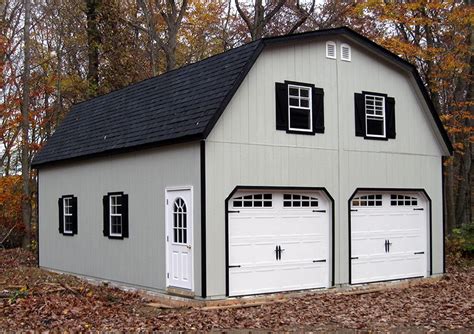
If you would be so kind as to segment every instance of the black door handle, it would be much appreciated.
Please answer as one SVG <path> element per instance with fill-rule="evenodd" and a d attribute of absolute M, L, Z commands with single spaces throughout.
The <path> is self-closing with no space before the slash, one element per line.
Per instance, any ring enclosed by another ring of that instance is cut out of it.
<path fill-rule="evenodd" d="M 278 244 L 275 248 L 276 261 L 277 260 L 279 260 L 279 251 Z"/>

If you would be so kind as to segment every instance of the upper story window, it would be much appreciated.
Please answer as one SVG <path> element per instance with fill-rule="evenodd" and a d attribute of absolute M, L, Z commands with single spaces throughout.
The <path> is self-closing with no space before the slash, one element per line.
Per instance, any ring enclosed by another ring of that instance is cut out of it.
<path fill-rule="evenodd" d="M 396 137 L 395 124 L 395 98 L 387 96 L 387 94 L 367 92 L 354 93 L 355 109 L 355 134 L 366 139 L 383 139 L 381 140 L 393 139 Z"/>
<path fill-rule="evenodd" d="M 59 232 L 64 235 L 69 235 L 71 236 L 77 234 L 77 198 L 72 195 L 65 195 L 58 199 L 59 215 Z"/>
<path fill-rule="evenodd" d="M 288 116 L 289 120 L 289 130 L 304 131 L 312 132 L 312 118 L 311 87 L 307 87 L 294 85 L 288 85 L 288 108 L 289 112 Z"/>
<path fill-rule="evenodd" d="M 346 61 L 351 61 L 351 47 L 347 44 L 343 43 L 342 45 L 341 43 L 341 60 Z"/>
<path fill-rule="evenodd" d="M 385 96 L 365 95 L 365 103 L 366 125 L 366 136 L 379 137 L 385 137 Z"/>
<path fill-rule="evenodd" d="M 326 57 L 332 59 L 336 59 L 336 43 L 333 41 L 327 41 L 326 44 Z"/>
<path fill-rule="evenodd" d="M 324 133 L 324 90 L 316 87 L 312 84 L 289 81 L 283 83 L 275 82 L 276 110 L 276 129 L 286 131 L 287 133 L 313 135 L 316 133 Z"/>
<path fill-rule="evenodd" d="M 129 236 L 128 219 L 128 195 L 121 192 L 114 193 L 109 193 L 103 197 L 104 222 L 104 226 L 103 231 L 104 235 L 112 239 L 121 239 L 125 238 Z"/>

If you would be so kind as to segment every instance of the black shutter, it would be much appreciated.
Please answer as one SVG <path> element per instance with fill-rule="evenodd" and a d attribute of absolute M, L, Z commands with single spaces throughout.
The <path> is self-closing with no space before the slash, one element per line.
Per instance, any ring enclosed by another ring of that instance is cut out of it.
<path fill-rule="evenodd" d="M 324 90 L 320 88 L 316 88 L 312 87 L 312 107 L 313 117 L 313 131 L 316 133 L 324 133 L 325 128 L 324 127 Z"/>
<path fill-rule="evenodd" d="M 356 93 L 354 94 L 355 104 L 355 135 L 364 137 L 366 136 L 365 119 L 365 106 L 364 95 L 362 94 Z"/>
<path fill-rule="evenodd" d="M 287 84 L 283 83 L 275 83 L 276 107 L 276 130 L 288 130 L 288 88 Z"/>
<path fill-rule="evenodd" d="M 386 100 L 386 137 L 392 139 L 396 138 L 395 119 L 395 99 L 392 97 L 387 97 Z"/>
<path fill-rule="evenodd" d="M 110 196 L 106 195 L 104 196 L 103 197 L 103 235 L 105 236 L 109 236 L 109 197 Z"/>
<path fill-rule="evenodd" d="M 72 232 L 73 234 L 77 234 L 78 232 L 78 212 L 77 201 L 77 197 L 72 197 Z"/>
<path fill-rule="evenodd" d="M 58 227 L 59 233 L 63 234 L 64 232 L 64 224 L 63 207 L 63 199 L 61 198 L 58 199 L 59 218 L 59 229 Z"/>
<path fill-rule="evenodd" d="M 122 202 L 122 237 L 127 238 L 129 237 L 129 220 L 128 199 L 128 195 L 125 194 L 121 196 Z"/>

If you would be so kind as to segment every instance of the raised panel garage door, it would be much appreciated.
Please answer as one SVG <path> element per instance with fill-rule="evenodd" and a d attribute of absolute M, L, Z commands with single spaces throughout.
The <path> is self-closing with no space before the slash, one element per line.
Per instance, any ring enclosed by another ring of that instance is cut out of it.
<path fill-rule="evenodd" d="M 325 287 L 329 287 L 330 239 L 330 204 L 324 193 L 320 192 L 260 191 L 238 192 L 228 201 L 228 287 L 229 296 L 234 296 Z"/>
<path fill-rule="evenodd" d="M 403 192 L 359 192 L 351 200 L 351 284 L 401 279 L 427 276 L 428 240 L 429 223 L 428 219 L 429 209 L 428 202 L 423 193 Z"/>

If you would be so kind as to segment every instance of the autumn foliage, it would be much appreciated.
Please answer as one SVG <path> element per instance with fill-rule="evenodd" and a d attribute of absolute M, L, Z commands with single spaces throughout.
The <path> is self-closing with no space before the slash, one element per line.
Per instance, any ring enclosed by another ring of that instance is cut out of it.
<path fill-rule="evenodd" d="M 103 94 L 230 49 L 261 37 L 336 27 L 345 25 L 376 41 L 396 54 L 416 65 L 445 126 L 455 149 L 454 155 L 444 161 L 445 169 L 446 228 L 448 232 L 472 222 L 471 212 L 473 120 L 473 32 L 474 9 L 469 1 L 450 0 L 384 1 L 301 1 L 279 0 L 273 1 L 253 0 L 189 0 L 185 1 L 167 0 L 71 0 L 34 1 L 31 6 L 30 49 L 31 75 L 24 81 L 25 37 L 23 29 L 25 13 L 24 0 L 5 0 L 0 2 L 0 124 L 0 175 L 7 178 L 1 184 L 11 184 L 11 176 L 18 175 L 22 169 L 21 152 L 27 152 L 27 172 L 34 155 L 51 135 L 73 105 L 93 96 Z M 29 92 L 27 142 L 21 139 L 21 108 L 26 86 Z M 33 174 L 22 181 L 30 184 L 23 198 L 34 206 L 35 178 Z M 30 224 L 37 219 L 34 214 L 25 224 Z M 11 217 L 2 211 L 0 216 Z"/>
<path fill-rule="evenodd" d="M 22 222 L 21 202 L 22 198 L 21 177 L 17 175 L 13 176 L 0 177 L 0 242 L 2 242 L 4 238 L 8 236 L 7 240 L 4 241 L 4 247 L 12 247 L 21 245 L 21 241 L 24 233 L 24 228 Z"/>

